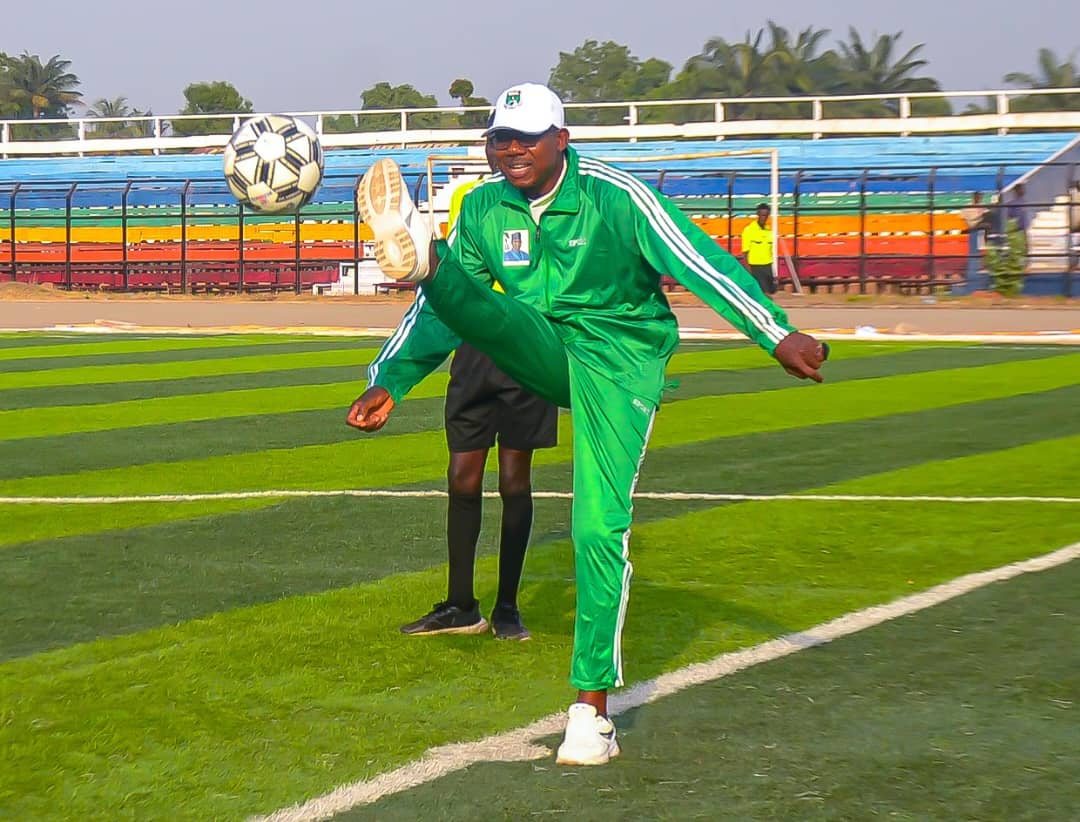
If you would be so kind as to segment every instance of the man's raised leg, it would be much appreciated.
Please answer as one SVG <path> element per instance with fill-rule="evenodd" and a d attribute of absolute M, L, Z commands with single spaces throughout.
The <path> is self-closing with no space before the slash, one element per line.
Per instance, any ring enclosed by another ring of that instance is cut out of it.
<path fill-rule="evenodd" d="M 549 402 L 566 408 L 570 407 L 570 385 L 565 347 L 552 322 L 533 307 L 493 290 L 490 282 L 486 283 L 464 272 L 457 266 L 442 259 L 436 275 L 420 283 L 423 294 L 441 321 L 464 340 L 491 357 L 498 367 L 532 393 Z"/>

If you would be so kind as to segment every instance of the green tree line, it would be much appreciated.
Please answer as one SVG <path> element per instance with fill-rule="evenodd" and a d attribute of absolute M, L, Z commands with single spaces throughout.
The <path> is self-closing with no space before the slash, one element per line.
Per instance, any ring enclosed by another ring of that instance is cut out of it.
<path fill-rule="evenodd" d="M 645 101 L 651 100 L 893 94 L 941 91 L 941 83 L 928 72 L 928 61 L 920 55 L 926 44 L 904 45 L 902 32 L 865 36 L 853 28 L 831 43 L 829 29 L 790 30 L 770 20 L 763 29 L 748 32 L 738 41 L 712 36 L 677 72 L 671 64 L 654 57 L 642 59 L 621 43 L 588 39 L 571 52 L 561 52 L 547 82 L 566 102 Z M 124 120 L 152 114 L 129 106 L 124 95 L 86 102 L 70 61 L 57 54 L 45 61 L 27 52 L 14 56 L 0 52 L 0 118 L 29 120 L 83 115 L 104 120 L 88 129 L 89 137 L 143 136 L 151 133 L 148 124 Z M 1044 47 L 1036 55 L 1034 71 L 1013 71 L 1001 78 L 1005 84 L 1035 91 L 1011 101 L 1013 111 L 1080 110 L 1080 94 L 1057 95 L 1039 94 L 1037 90 L 1080 87 L 1077 55 L 1063 57 Z M 227 81 L 193 82 L 183 90 L 186 103 L 180 114 L 197 115 L 252 112 L 254 105 Z M 362 110 L 437 108 L 437 98 L 410 85 L 379 82 L 359 94 Z M 727 119 L 810 117 L 810 101 L 768 104 L 727 104 L 724 114 Z M 391 130 L 401 127 L 398 115 L 362 114 L 326 118 L 324 129 L 329 132 Z M 417 112 L 408 118 L 412 128 L 479 127 L 487 120 L 485 110 L 461 113 Z M 830 101 L 823 113 L 827 118 L 897 114 L 897 101 Z M 708 120 L 716 116 L 712 105 L 641 108 L 640 122 Z M 174 134 L 229 133 L 232 121 L 194 118 L 171 120 L 167 126 Z M 625 122 L 626 111 L 617 108 L 568 111 L 570 124 L 615 124 Z M 477 95 L 470 79 L 457 78 L 449 86 L 448 95 L 464 106 L 489 107 L 490 101 Z M 14 139 L 45 139 L 70 131 L 64 123 L 32 128 L 15 126 Z M 910 101 L 914 115 L 951 114 L 947 100 L 929 98 Z M 970 105 L 964 113 L 996 110 L 993 99 Z"/>

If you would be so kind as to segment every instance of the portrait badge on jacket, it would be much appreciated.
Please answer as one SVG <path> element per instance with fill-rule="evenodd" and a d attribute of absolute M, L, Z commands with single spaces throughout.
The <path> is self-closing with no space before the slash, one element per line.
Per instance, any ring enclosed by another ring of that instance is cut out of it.
<path fill-rule="evenodd" d="M 529 230 L 514 229 L 503 231 L 503 261 L 505 266 L 527 266 L 530 261 L 528 244 L 529 240 Z"/>

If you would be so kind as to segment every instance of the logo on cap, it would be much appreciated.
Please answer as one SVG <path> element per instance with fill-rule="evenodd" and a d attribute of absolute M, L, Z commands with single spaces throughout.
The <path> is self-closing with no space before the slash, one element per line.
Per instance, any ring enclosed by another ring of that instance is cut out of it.
<path fill-rule="evenodd" d="M 505 96 L 504 106 L 507 108 L 513 108 L 519 105 L 521 101 L 521 91 L 515 89 L 507 92 Z"/>

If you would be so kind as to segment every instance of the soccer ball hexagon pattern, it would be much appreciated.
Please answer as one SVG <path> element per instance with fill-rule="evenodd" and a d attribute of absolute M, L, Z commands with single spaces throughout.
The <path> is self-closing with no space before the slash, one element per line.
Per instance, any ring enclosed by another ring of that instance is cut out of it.
<path fill-rule="evenodd" d="M 264 115 L 247 121 L 234 133 L 226 146 L 224 154 L 224 175 L 231 192 L 241 201 L 257 211 L 273 213 L 297 210 L 310 200 L 322 179 L 324 162 L 322 148 L 314 131 L 303 122 L 285 115 Z"/>

